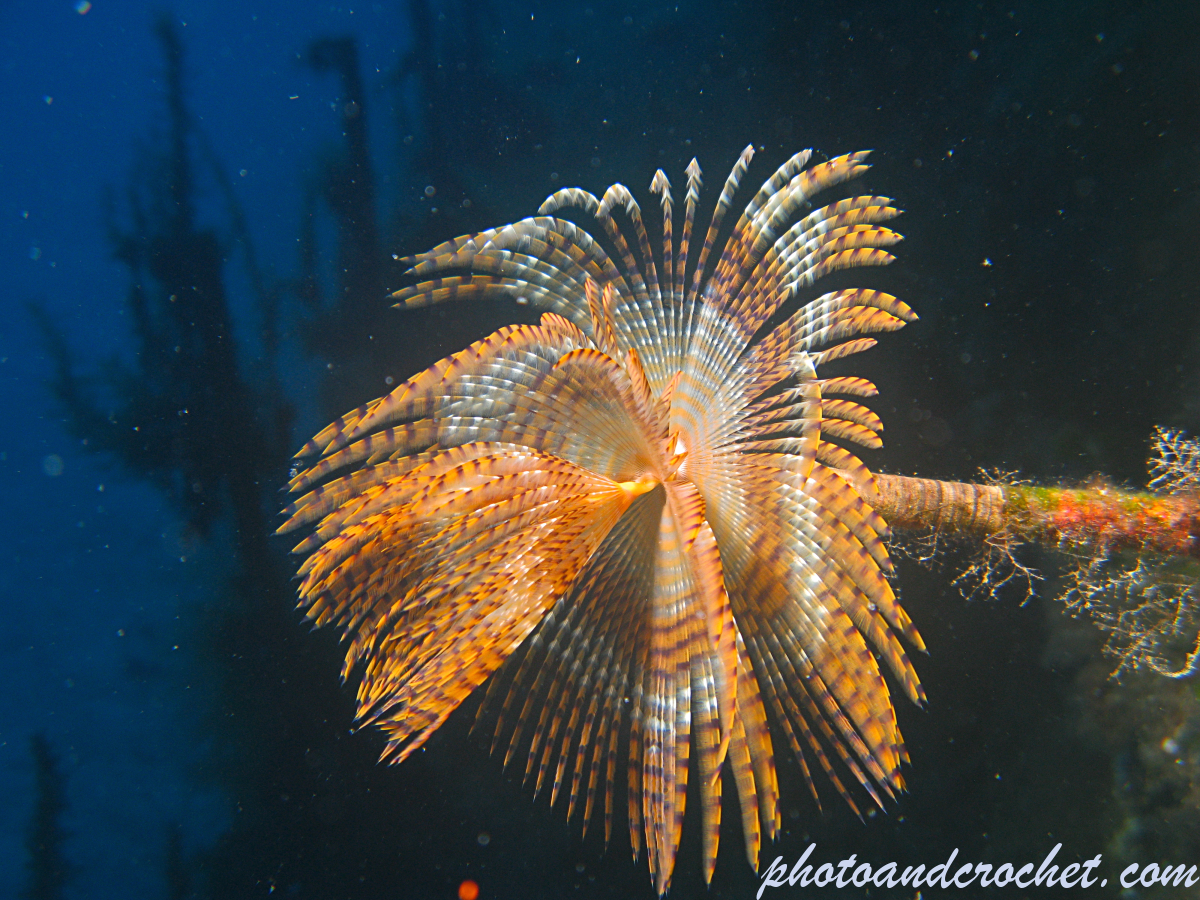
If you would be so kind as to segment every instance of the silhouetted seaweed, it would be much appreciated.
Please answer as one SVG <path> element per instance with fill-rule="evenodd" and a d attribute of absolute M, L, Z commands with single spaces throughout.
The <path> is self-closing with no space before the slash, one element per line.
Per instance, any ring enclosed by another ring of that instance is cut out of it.
<path fill-rule="evenodd" d="M 41 733 L 32 735 L 30 743 L 35 770 L 35 808 L 26 841 L 30 882 L 23 896 L 32 900 L 57 900 L 63 896 L 63 889 L 71 877 L 72 866 L 64 858 L 62 847 L 66 834 L 61 824 L 61 818 L 66 808 L 63 780 L 57 759 L 46 737 Z"/>
<path fill-rule="evenodd" d="M 303 331 L 307 350 L 337 370 L 338 377 L 322 386 L 322 405 L 329 409 L 342 409 L 348 398 L 379 388 L 387 376 L 401 376 L 397 362 L 405 369 L 427 365 L 443 353 L 413 335 L 429 332 L 419 326 L 431 315 L 396 314 L 389 311 L 388 284 L 399 279 L 403 266 L 382 248 L 377 211 L 376 179 L 371 158 L 367 127 L 369 107 L 356 44 L 351 37 L 324 37 L 310 42 L 305 59 L 314 70 L 336 74 L 341 84 L 337 102 L 343 145 L 326 155 L 303 189 L 298 292 L 309 318 Z M 428 126 L 416 151 L 416 165 L 450 197 L 461 197 L 462 191 L 445 154 L 438 151 L 441 121 L 447 112 L 428 104 Z M 430 15 L 422 4 L 413 4 L 413 19 L 418 35 L 415 48 L 401 67 L 401 73 L 420 73 L 423 96 L 429 96 L 448 76 L 430 74 L 440 70 L 436 50 L 420 39 Z M 317 221 L 326 211 L 334 223 L 335 246 L 324 252 L 319 243 Z M 442 207 L 437 219 L 439 227 L 455 227 L 465 210 L 458 199 Z M 390 243 L 402 245 L 429 226 L 428 220 L 401 220 L 405 235 L 391 235 Z M 446 323 L 456 344 L 479 326 L 457 320 Z M 320 260 L 333 256 L 332 284 L 322 285 Z M 455 81 L 465 81 L 464 73 L 457 73 Z"/>
<path fill-rule="evenodd" d="M 344 302 L 339 304 L 345 312 L 345 305 L 382 295 L 379 236 L 375 220 L 375 194 L 366 123 L 366 97 L 359 69 L 357 48 L 352 37 L 319 39 L 309 45 L 307 60 L 317 72 L 334 71 L 340 77 L 342 87 L 341 118 L 345 144 L 344 157 L 326 168 L 323 198 L 335 215 L 342 233 L 339 243 L 338 266 L 344 280 Z"/>
<path fill-rule="evenodd" d="M 110 362 L 105 373 L 80 377 L 69 348 L 44 315 L 39 316 L 56 367 L 53 388 L 68 412 L 70 428 L 94 450 L 110 454 L 166 491 L 192 529 L 206 535 L 227 500 L 234 517 L 237 550 L 244 561 L 267 554 L 268 515 L 264 511 L 262 477 L 283 467 L 291 412 L 271 374 L 261 386 L 252 385 L 241 373 L 224 280 L 223 247 L 215 231 L 197 225 L 194 199 L 196 188 L 192 162 L 193 127 L 183 92 L 184 50 L 171 24 L 164 18 L 156 30 L 165 52 L 169 148 L 128 191 L 128 227 L 110 225 L 115 255 L 130 271 L 128 303 L 136 345 L 135 363 Z M 234 229 L 247 247 L 248 266 L 261 303 L 269 298 L 238 212 Z M 268 359 L 274 342 L 276 306 L 263 308 Z"/>
<path fill-rule="evenodd" d="M 194 895 L 192 888 L 192 881 L 188 865 L 184 855 L 182 830 L 177 822 L 168 826 L 165 862 L 165 876 L 168 900 L 186 900 Z"/>

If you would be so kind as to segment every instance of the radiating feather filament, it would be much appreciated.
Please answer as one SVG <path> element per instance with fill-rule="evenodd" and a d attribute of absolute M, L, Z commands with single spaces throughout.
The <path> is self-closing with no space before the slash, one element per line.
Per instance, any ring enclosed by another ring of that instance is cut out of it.
<path fill-rule="evenodd" d="M 635 856 L 644 847 L 658 893 L 670 887 L 691 774 L 697 779 L 705 880 L 711 879 L 717 855 L 723 771 L 737 792 L 747 856 L 756 869 L 762 838 L 778 834 L 780 818 L 770 717 L 797 757 L 815 798 L 808 760 L 814 759 L 854 810 L 859 808 L 842 779 L 848 773 L 879 805 L 904 787 L 899 765 L 908 761 L 879 659 L 913 701 L 925 699 L 900 637 L 919 650 L 924 645 L 887 581 L 886 524 L 873 509 L 874 481 L 866 466 L 832 439 L 878 447 L 882 421 L 862 404 L 830 395 L 873 396 L 875 386 L 856 377 L 818 378 L 821 365 L 874 344 L 862 334 L 897 329 L 916 317 L 904 303 L 878 291 L 850 288 L 814 298 L 765 335 L 763 326 L 822 274 L 849 266 L 888 264 L 899 236 L 881 224 L 899 213 L 885 197 L 853 196 L 794 218 L 817 194 L 866 171 L 863 152 L 808 167 L 810 150 L 789 158 L 758 190 L 722 246 L 716 240 L 754 151 L 747 146 L 724 185 L 697 254 L 693 243 L 702 180 L 692 160 L 677 244 L 669 180 L 658 170 L 649 188 L 660 198 L 663 231 L 657 254 L 633 193 L 615 184 L 599 198 L 578 188 L 556 191 L 533 218 L 455 239 L 409 259 L 415 283 L 394 293 L 398 306 L 509 296 L 545 311 L 539 325 L 504 328 L 332 423 L 303 448 L 283 531 L 314 528 L 301 544 L 300 604 L 314 623 L 339 626 L 348 641 L 344 676 L 359 673 L 359 717 L 387 734 L 385 757 L 398 763 L 419 747 L 464 699 L 490 679 L 485 706 L 498 712 L 493 744 L 541 790 L 568 797 L 568 816 L 603 817 L 606 842 L 611 835 L 619 766 L 627 773 L 627 811 Z M 556 214 L 568 206 L 598 220 L 604 241 Z M 507 662 L 510 680 L 491 678 Z"/>

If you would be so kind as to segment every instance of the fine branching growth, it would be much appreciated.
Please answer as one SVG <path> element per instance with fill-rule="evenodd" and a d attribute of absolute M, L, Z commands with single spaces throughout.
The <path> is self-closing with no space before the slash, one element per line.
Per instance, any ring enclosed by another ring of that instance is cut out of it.
<path fill-rule="evenodd" d="M 1200 654 L 1200 618 L 1197 607 L 1197 585 L 1200 578 L 1200 564 L 1194 558 L 1145 555 L 1118 554 L 1112 557 L 1098 556 L 1081 563 L 1070 575 L 1071 586 L 1064 599 L 1072 611 L 1085 613 L 1108 635 L 1104 650 L 1118 660 L 1114 675 L 1145 669 L 1173 678 L 1191 675 L 1196 671 Z"/>
<path fill-rule="evenodd" d="M 1085 556 L 1070 576 L 1070 588 L 1064 598 L 1072 611 L 1086 613 L 1107 635 L 1105 650 L 1117 659 L 1115 674 L 1146 669 L 1174 679 L 1194 674 L 1200 664 L 1200 613 L 1198 591 L 1200 580 L 1200 562 L 1195 555 L 1169 555 L 1152 552 L 1112 551 L 1100 544 L 1089 558 Z M 1179 496 L 1195 495 L 1200 488 L 1200 441 L 1159 428 L 1154 436 L 1149 470 L 1152 476 L 1150 487 L 1163 493 Z"/>
<path fill-rule="evenodd" d="M 1010 533 L 1002 532 L 985 538 L 967 566 L 952 581 L 966 599 L 997 599 L 1010 588 L 1020 593 L 1022 604 L 1036 596 L 1036 584 L 1044 579 L 1037 570 L 1023 564 L 1016 551 L 1021 542 Z"/>
<path fill-rule="evenodd" d="M 1182 433 L 1158 428 L 1153 439 L 1153 454 L 1148 466 L 1152 476 L 1149 487 L 1162 493 L 1171 494 L 1188 494 L 1200 491 L 1200 440 L 1185 437 Z"/>

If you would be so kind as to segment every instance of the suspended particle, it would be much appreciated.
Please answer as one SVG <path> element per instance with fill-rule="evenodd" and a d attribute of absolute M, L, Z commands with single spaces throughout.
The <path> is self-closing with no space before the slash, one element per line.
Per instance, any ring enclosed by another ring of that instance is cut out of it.
<path fill-rule="evenodd" d="M 458 889 L 458 896 L 459 900 L 475 900 L 479 897 L 480 891 L 478 884 L 472 880 L 468 879 L 461 882 Z"/>

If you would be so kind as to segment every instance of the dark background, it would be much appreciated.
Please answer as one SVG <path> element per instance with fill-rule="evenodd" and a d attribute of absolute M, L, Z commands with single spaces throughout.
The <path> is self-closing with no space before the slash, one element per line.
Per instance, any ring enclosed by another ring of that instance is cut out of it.
<path fill-rule="evenodd" d="M 330 418 L 521 313 L 515 305 L 392 312 L 384 293 L 404 283 L 394 256 L 527 215 L 556 187 L 628 183 L 647 208 L 650 175 L 662 166 L 682 199 L 686 163 L 699 157 L 709 204 L 744 144 L 761 148 L 744 184 L 754 186 L 804 146 L 828 156 L 873 147 L 873 170 L 855 186 L 892 197 L 905 209 L 898 264 L 852 278 L 908 300 L 922 319 L 844 367 L 879 383 L 887 446 L 866 461 L 884 471 L 969 479 L 986 466 L 1046 481 L 1104 476 L 1139 486 L 1153 426 L 1199 426 L 1200 7 L 1193 3 L 499 3 L 49 2 L 0 4 L 0 543 L 6 549 L 0 569 L 0 895 L 92 897 L 453 897 L 462 878 L 478 880 L 484 897 L 652 897 L 645 862 L 631 864 L 623 824 L 609 852 L 506 775 L 469 730 L 472 703 L 401 768 L 377 768 L 378 735 L 348 734 L 352 691 L 338 686 L 334 636 L 308 633 L 291 609 L 286 546 L 267 538 L 291 451 Z M 956 846 L 964 860 L 1036 862 L 1059 840 L 1068 861 L 1104 853 L 1111 896 L 1119 861 L 1200 863 L 1200 721 L 1193 687 L 1147 676 L 1111 683 L 1095 629 L 1062 616 L 1048 558 L 1044 600 L 965 603 L 949 583 L 960 558 L 950 551 L 938 571 L 901 561 L 899 588 L 931 651 L 916 663 L 931 705 L 898 710 L 913 758 L 907 796 L 861 825 L 826 786 L 818 814 L 792 762 L 782 760 L 785 836 L 762 855 L 795 858 L 811 838 L 818 858 L 937 864 Z M 711 896 L 749 898 L 756 889 L 730 810 Z M 672 894 L 702 897 L 697 836 L 686 827 Z"/>

